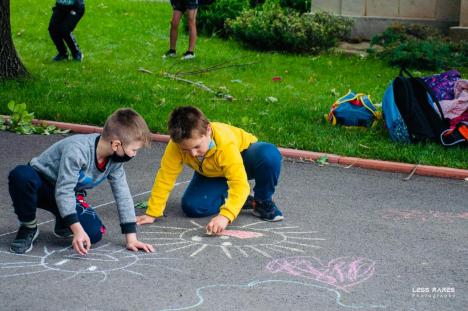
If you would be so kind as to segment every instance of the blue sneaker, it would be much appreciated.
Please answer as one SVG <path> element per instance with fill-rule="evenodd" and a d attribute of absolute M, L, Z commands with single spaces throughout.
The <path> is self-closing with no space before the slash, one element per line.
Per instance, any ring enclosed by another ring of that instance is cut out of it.
<path fill-rule="evenodd" d="M 29 228 L 25 226 L 21 225 L 18 231 L 14 241 L 10 245 L 10 252 L 18 254 L 23 254 L 28 252 L 32 250 L 34 241 L 36 240 L 39 234 L 39 231 L 37 226 L 34 228 Z"/>
<path fill-rule="evenodd" d="M 250 194 L 247 198 L 247 199 L 242 208 L 244 210 L 250 210 L 254 209 L 256 203 L 253 196 L 251 195 Z"/>
<path fill-rule="evenodd" d="M 62 54 L 61 53 L 57 54 L 55 57 L 54 56 L 52 60 L 55 62 L 59 62 L 61 61 L 68 60 L 68 54 Z"/>
<path fill-rule="evenodd" d="M 255 204 L 253 206 L 252 214 L 264 220 L 272 222 L 280 221 L 284 219 L 282 212 L 280 211 L 276 205 L 272 200 L 260 201 L 254 200 Z"/>

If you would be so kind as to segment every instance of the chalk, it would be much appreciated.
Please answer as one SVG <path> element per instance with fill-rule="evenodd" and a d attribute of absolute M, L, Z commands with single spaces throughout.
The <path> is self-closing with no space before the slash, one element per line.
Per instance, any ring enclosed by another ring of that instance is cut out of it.
<path fill-rule="evenodd" d="M 211 230 L 207 229 L 206 230 L 205 234 L 209 236 L 212 236 L 213 234 L 213 232 Z"/>

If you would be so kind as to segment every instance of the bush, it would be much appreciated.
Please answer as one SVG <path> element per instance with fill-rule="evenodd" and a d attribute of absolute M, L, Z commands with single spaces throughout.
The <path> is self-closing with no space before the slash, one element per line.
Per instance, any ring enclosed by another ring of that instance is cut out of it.
<path fill-rule="evenodd" d="M 458 43 L 453 42 L 443 37 L 439 31 L 431 27 L 418 25 L 392 25 L 381 34 L 376 36 L 372 39 L 371 44 L 378 44 L 384 47 L 383 51 L 376 55 L 384 59 L 393 65 L 425 70 L 436 70 L 457 67 L 464 67 L 468 65 L 468 43 L 465 41 Z"/>
<path fill-rule="evenodd" d="M 226 20 L 235 18 L 240 15 L 243 10 L 249 8 L 249 0 L 217 0 L 210 5 L 201 5 L 197 13 L 197 31 L 202 34 L 209 35 L 215 34 L 224 38 L 228 36 L 228 32 L 225 23 Z"/>
<path fill-rule="evenodd" d="M 310 6 L 311 0 L 277 0 L 281 7 L 286 8 L 290 8 L 298 11 L 302 13 L 309 12 L 310 10 Z M 250 0 L 250 4 L 252 8 L 258 6 L 263 5 L 265 1 L 266 0 Z"/>
<path fill-rule="evenodd" d="M 352 21 L 347 18 L 334 16 L 328 13 L 324 12 L 308 15 L 302 14 L 295 10 L 281 8 L 277 1 L 266 1 L 266 3 L 261 7 L 244 11 L 240 16 L 235 19 L 228 20 L 227 24 L 231 31 L 234 38 L 255 49 L 266 50 L 287 51 L 300 53 L 304 52 L 317 53 L 335 46 L 338 39 L 342 38 L 350 29 L 352 25 Z"/>

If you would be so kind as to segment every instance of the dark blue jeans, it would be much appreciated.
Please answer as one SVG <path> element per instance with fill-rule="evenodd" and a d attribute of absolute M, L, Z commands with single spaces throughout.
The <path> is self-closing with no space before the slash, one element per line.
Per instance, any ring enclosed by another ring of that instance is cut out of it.
<path fill-rule="evenodd" d="M 53 9 L 53 13 L 48 28 L 50 36 L 57 49 L 60 54 L 65 55 L 67 54 L 66 43 L 73 57 L 79 52 L 79 48 L 73 35 L 72 32 L 84 14 L 84 8 L 70 6 L 56 5 Z"/>
<path fill-rule="evenodd" d="M 19 165 L 9 173 L 9 191 L 13 202 L 14 210 L 20 222 L 28 222 L 33 221 L 36 217 L 36 209 L 39 208 L 49 211 L 55 216 L 57 221 L 62 225 L 62 220 L 55 199 L 55 186 L 43 178 L 35 169 L 28 165 Z M 80 195 L 77 195 L 76 208 L 77 215 L 80 222 L 85 231 L 88 235 L 92 244 L 100 241 L 105 231 L 105 228 L 96 212 L 88 205 Z"/>
<path fill-rule="evenodd" d="M 264 142 L 257 142 L 249 146 L 249 148 L 242 152 L 242 156 L 247 176 L 249 180 L 255 180 L 254 193 L 255 200 L 271 200 L 278 182 L 281 168 L 282 157 L 275 145 Z M 218 213 L 227 196 L 228 187 L 226 178 L 222 177 L 207 177 L 195 172 L 191 181 L 182 198 L 182 208 L 185 214 L 190 217 L 204 217 Z"/>

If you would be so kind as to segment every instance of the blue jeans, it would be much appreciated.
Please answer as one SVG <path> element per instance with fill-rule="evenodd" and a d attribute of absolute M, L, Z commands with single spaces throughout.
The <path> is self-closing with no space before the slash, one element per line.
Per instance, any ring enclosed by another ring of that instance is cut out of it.
<path fill-rule="evenodd" d="M 14 210 L 20 222 L 29 222 L 36 219 L 36 209 L 39 208 L 49 211 L 55 216 L 60 225 L 62 220 L 55 199 L 55 186 L 43 178 L 35 169 L 28 165 L 19 165 L 9 173 L 9 191 L 13 202 Z M 101 239 L 105 229 L 99 217 L 93 209 L 78 196 L 76 203 L 76 210 L 79 221 L 85 231 L 88 235 L 92 243 L 96 243 Z"/>
<path fill-rule="evenodd" d="M 260 201 L 271 200 L 278 182 L 281 168 L 281 163 L 282 157 L 275 145 L 264 142 L 258 142 L 251 145 L 241 153 L 248 180 L 255 179 L 254 194 L 255 199 Z M 219 212 L 227 196 L 228 188 L 226 177 L 207 177 L 195 172 L 191 181 L 182 198 L 182 208 L 185 214 L 190 217 L 203 217 L 213 215 Z"/>

